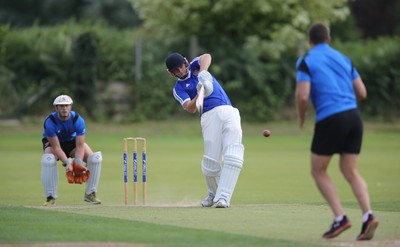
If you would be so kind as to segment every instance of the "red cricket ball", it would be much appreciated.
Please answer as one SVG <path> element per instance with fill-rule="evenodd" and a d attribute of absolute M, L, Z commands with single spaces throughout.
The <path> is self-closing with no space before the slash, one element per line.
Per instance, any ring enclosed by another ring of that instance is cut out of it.
<path fill-rule="evenodd" d="M 269 137 L 271 133 L 269 130 L 264 130 L 263 133 L 264 138 L 265 137 Z"/>

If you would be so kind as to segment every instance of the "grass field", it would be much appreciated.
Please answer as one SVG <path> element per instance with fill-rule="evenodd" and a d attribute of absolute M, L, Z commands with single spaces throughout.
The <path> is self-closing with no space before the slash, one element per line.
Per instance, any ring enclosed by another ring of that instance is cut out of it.
<path fill-rule="evenodd" d="M 87 141 L 94 151 L 103 151 L 103 164 L 98 196 L 102 201 L 102 205 L 88 205 L 83 201 L 84 185 L 69 185 L 65 179 L 63 167 L 59 166 L 59 196 L 56 207 L 48 208 L 40 207 L 44 200 L 40 176 L 41 140 L 42 122 L 15 124 L 0 123 L 0 246 L 108 246 L 332 246 L 400 246 L 400 124 L 367 123 L 359 169 L 368 184 L 373 209 L 380 222 L 374 240 L 366 242 L 354 241 L 361 228 L 361 213 L 349 187 L 339 172 L 336 156 L 332 161 L 330 169 L 347 214 L 353 223 L 353 227 L 335 239 L 327 241 L 319 237 L 329 226 L 334 216 L 318 192 L 310 175 L 309 160 L 309 149 L 313 126 L 310 120 L 306 130 L 300 131 L 294 122 L 255 124 L 244 124 L 245 163 L 229 209 L 201 208 L 198 203 L 207 194 L 200 167 L 203 143 L 198 121 L 154 122 L 130 125 L 104 125 L 88 123 Z M 124 206 L 122 158 L 122 138 L 129 136 L 145 136 L 148 142 L 148 206 Z M 262 137 L 262 131 L 265 127 L 273 132 L 269 138 Z"/>

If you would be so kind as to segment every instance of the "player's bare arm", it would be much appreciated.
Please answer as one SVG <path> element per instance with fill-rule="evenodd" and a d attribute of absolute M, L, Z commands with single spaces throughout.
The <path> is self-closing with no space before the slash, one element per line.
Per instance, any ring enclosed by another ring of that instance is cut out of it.
<path fill-rule="evenodd" d="M 76 147 L 74 157 L 76 159 L 80 159 L 85 161 L 86 163 L 87 157 L 85 157 L 85 135 L 80 135 L 82 136 L 77 136 L 75 140 L 76 140 Z"/>
<path fill-rule="evenodd" d="M 186 101 L 183 105 L 183 108 L 190 113 L 195 113 L 197 111 L 196 104 L 197 96 L 195 97 L 191 100 Z"/>
<path fill-rule="evenodd" d="M 49 142 L 51 146 L 52 152 L 49 153 L 52 153 L 60 160 L 65 164 L 67 163 L 67 160 L 68 158 L 62 149 L 60 145 L 60 143 L 58 137 L 47 137 L 47 139 Z"/>
<path fill-rule="evenodd" d="M 359 77 L 353 80 L 353 85 L 356 97 L 359 100 L 365 99 L 367 96 L 367 91 L 365 86 L 361 78 Z"/>
<path fill-rule="evenodd" d="M 201 55 L 199 59 L 200 69 L 200 71 L 207 70 L 208 70 L 208 69 L 211 64 L 212 58 L 210 54 L 206 53 L 206 54 Z"/>
<path fill-rule="evenodd" d="M 297 83 L 295 95 L 296 104 L 298 119 L 299 123 L 299 127 L 302 128 L 304 127 L 304 124 L 307 110 L 309 97 L 310 91 L 310 82 L 304 82 L 306 81 Z"/>

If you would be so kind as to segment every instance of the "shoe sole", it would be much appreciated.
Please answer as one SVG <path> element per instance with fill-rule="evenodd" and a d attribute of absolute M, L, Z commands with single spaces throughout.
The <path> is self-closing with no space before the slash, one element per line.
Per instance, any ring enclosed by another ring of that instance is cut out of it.
<path fill-rule="evenodd" d="M 211 207 L 215 204 L 214 203 L 210 205 L 211 204 L 207 205 L 206 205 L 202 203 L 202 205 L 201 203 L 202 207 Z"/>
<path fill-rule="evenodd" d="M 366 230 L 365 233 L 357 237 L 357 240 L 369 240 L 373 238 L 374 234 L 375 231 L 378 226 L 378 221 L 375 220 L 369 224 L 368 225 Z"/>
<path fill-rule="evenodd" d="M 324 237 L 322 238 L 334 238 L 336 237 L 343 232 L 348 229 L 352 226 L 351 222 L 348 222 L 348 223 L 337 229 L 337 230 L 330 234 L 322 236 Z"/>
<path fill-rule="evenodd" d="M 101 204 L 101 202 L 94 202 L 90 200 L 85 198 L 84 201 L 89 203 L 97 205 L 97 204 Z"/>
<path fill-rule="evenodd" d="M 216 208 L 228 208 L 228 206 L 227 205 L 223 205 L 218 203 L 216 204 Z"/>
<path fill-rule="evenodd" d="M 42 205 L 42 206 L 47 207 L 49 207 L 56 206 L 56 202 L 54 201 L 52 202 L 46 202 L 43 204 Z"/>

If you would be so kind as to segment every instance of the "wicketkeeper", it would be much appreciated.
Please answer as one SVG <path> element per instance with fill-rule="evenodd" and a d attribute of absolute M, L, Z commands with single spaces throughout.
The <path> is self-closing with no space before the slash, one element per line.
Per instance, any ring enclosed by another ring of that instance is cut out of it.
<path fill-rule="evenodd" d="M 211 207 L 215 204 L 217 208 L 228 208 L 236 184 L 243 165 L 244 155 L 244 147 L 242 144 L 242 138 L 241 119 L 238 109 L 233 107 L 229 98 L 219 83 L 208 71 L 212 59 L 210 54 L 204 54 L 194 59 L 189 63 L 180 53 L 172 53 L 165 60 L 168 73 L 172 76 L 178 78 L 173 90 L 173 94 L 175 98 L 182 106 L 187 111 L 191 113 L 199 112 L 201 116 L 201 123 L 204 142 L 204 154 L 201 164 L 201 168 L 204 175 L 208 190 L 208 194 L 201 203 L 203 207 Z M 203 99 L 204 95 L 204 100 L 198 101 L 198 99 Z"/>
<path fill-rule="evenodd" d="M 50 206 L 55 205 L 55 201 L 58 196 L 57 190 L 58 184 L 58 177 L 57 160 L 61 161 L 66 170 L 66 178 L 69 183 L 76 184 L 86 183 L 86 189 L 84 197 L 84 201 L 94 204 L 100 204 L 101 202 L 96 196 L 97 189 L 100 176 L 102 161 L 102 156 L 101 151 L 94 153 L 85 141 L 86 126 L 83 118 L 77 113 L 71 110 L 73 102 L 71 98 L 67 95 L 60 95 L 53 102 L 55 109 L 44 121 L 44 129 L 42 142 L 44 153 L 41 160 L 41 175 L 44 192 L 46 199 L 44 206 Z"/>

